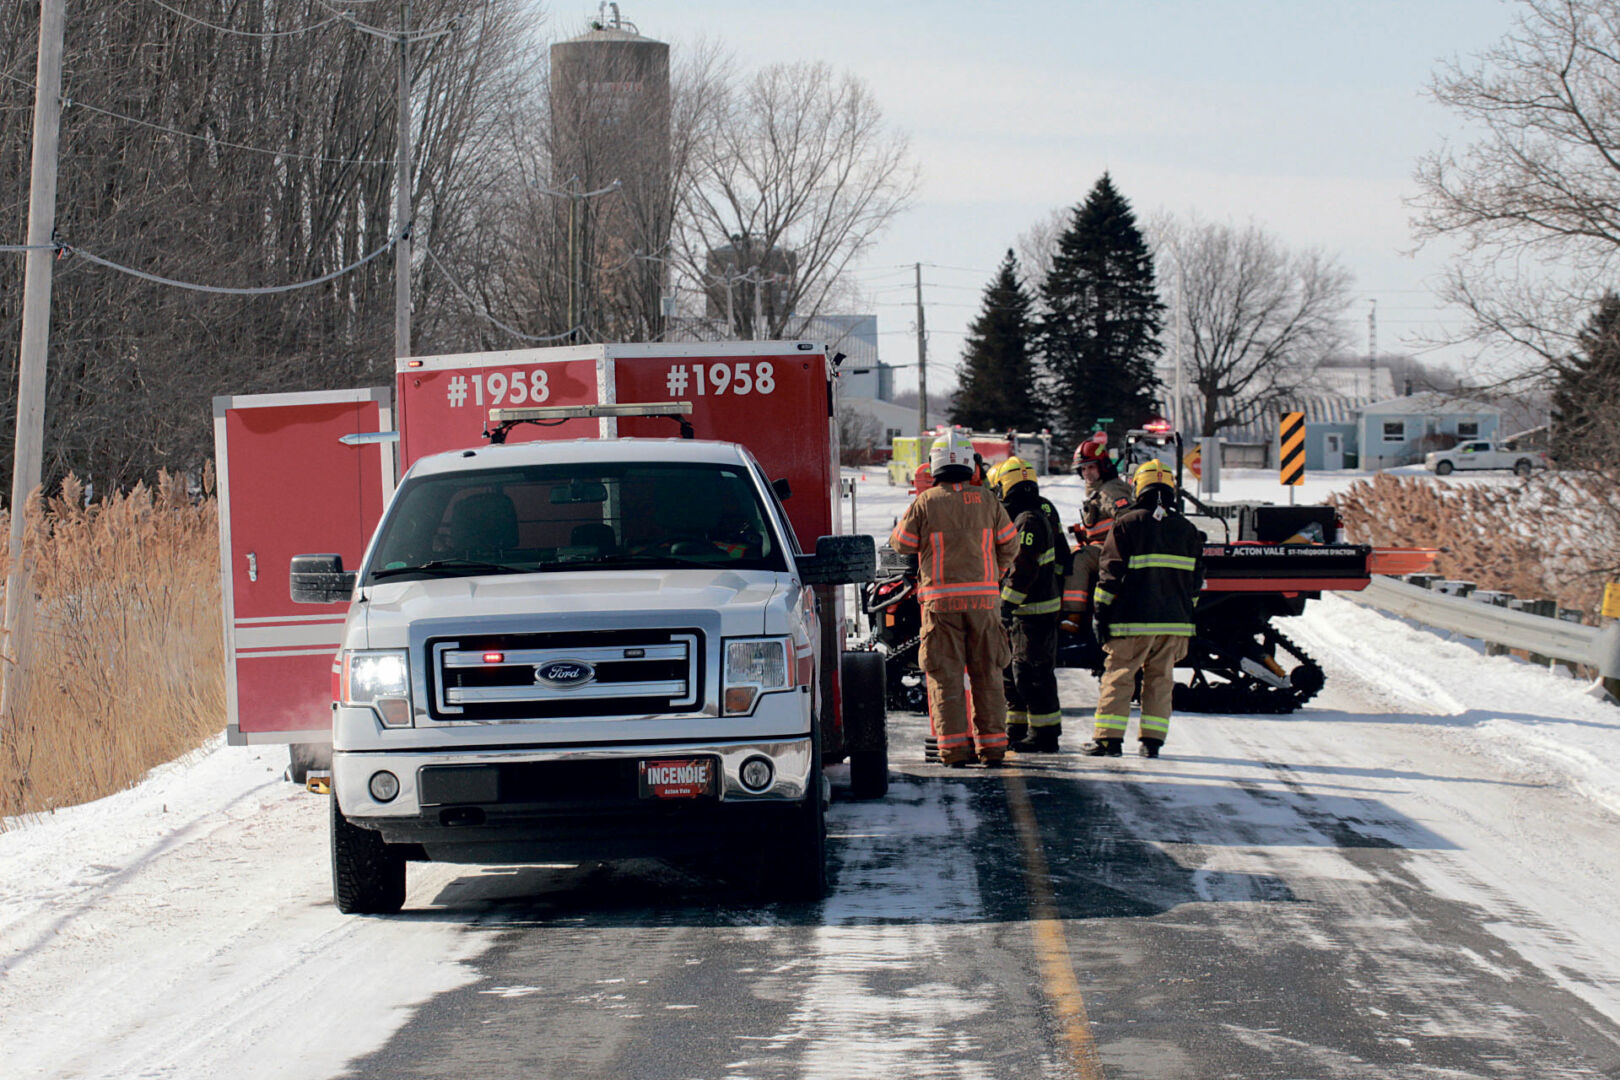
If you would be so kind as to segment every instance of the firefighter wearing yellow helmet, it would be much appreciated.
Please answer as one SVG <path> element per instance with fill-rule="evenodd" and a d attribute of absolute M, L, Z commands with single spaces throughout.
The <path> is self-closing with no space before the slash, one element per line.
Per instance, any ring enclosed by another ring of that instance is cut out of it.
<path fill-rule="evenodd" d="M 1081 749 L 1090 756 L 1121 756 L 1137 672 L 1141 672 L 1139 754 L 1156 758 L 1168 734 L 1176 663 L 1185 656 L 1194 630 L 1194 609 L 1203 580 L 1203 534 L 1176 509 L 1175 472 L 1161 461 L 1150 460 L 1139 465 L 1133 478 L 1136 500 L 1130 509 L 1116 517 L 1102 548 L 1095 598 L 1094 628 L 1107 657 L 1095 719 L 1095 737 Z"/>
<path fill-rule="evenodd" d="M 1001 764 L 1007 745 L 1003 671 L 1011 659 L 1007 638 L 998 618 L 1000 575 L 1013 562 L 1018 534 L 1002 505 L 990 492 L 972 483 L 977 462 L 972 442 L 962 430 L 953 428 L 935 441 L 929 457 L 934 486 L 918 495 L 889 536 L 894 551 L 918 555 L 918 599 L 923 613 L 918 661 L 926 676 L 930 723 L 943 765 L 962 766 L 975 759 L 988 766 Z M 971 687 L 974 733 L 969 731 L 964 671 Z"/>
<path fill-rule="evenodd" d="M 1009 630 L 1012 658 L 1004 679 L 1008 708 L 1008 735 L 1012 749 L 1022 752 L 1057 752 L 1061 717 L 1056 676 L 1056 637 L 1062 598 L 1061 535 L 1048 513 L 1055 513 L 1040 495 L 1035 468 L 1015 456 L 1001 464 L 994 475 L 994 485 L 1018 534 L 1015 558 L 1001 584 L 1002 617 Z"/>

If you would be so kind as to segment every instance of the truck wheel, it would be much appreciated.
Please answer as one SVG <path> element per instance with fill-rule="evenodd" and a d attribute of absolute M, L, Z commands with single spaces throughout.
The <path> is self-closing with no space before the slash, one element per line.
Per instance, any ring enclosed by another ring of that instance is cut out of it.
<path fill-rule="evenodd" d="M 398 912 L 403 905 L 406 892 L 406 860 L 399 852 L 390 849 L 377 832 L 352 825 L 343 815 L 335 793 L 330 796 L 331 808 L 331 851 L 334 904 L 340 912 L 347 914 L 390 914 Z"/>
<path fill-rule="evenodd" d="M 289 745 L 289 763 L 288 778 L 295 784 L 301 787 L 307 783 L 310 770 L 329 770 L 331 766 L 331 748 L 325 744 L 293 743 Z"/>
<path fill-rule="evenodd" d="M 1515 464 L 1513 470 L 1516 475 L 1520 477 L 1528 477 L 1532 474 L 1533 467 L 1532 463 L 1526 459 L 1520 459 Z"/>
<path fill-rule="evenodd" d="M 886 664 L 883 656 L 876 652 L 849 652 L 841 657 L 842 693 L 845 737 L 849 752 L 852 795 L 859 799 L 879 798 L 886 794 L 888 786 L 888 768 L 886 722 Z"/>
<path fill-rule="evenodd" d="M 1451 462 L 1443 460 L 1437 463 L 1435 469 L 1436 474 L 1441 476 L 1448 475 L 1453 472 L 1454 467 Z"/>
<path fill-rule="evenodd" d="M 819 774 L 813 774 L 811 780 L 812 793 L 801 806 L 794 811 L 789 826 L 772 842 L 763 861 L 763 889 L 770 895 L 785 902 L 815 902 L 824 898 L 827 890 L 825 805 L 822 796 L 822 782 Z"/>

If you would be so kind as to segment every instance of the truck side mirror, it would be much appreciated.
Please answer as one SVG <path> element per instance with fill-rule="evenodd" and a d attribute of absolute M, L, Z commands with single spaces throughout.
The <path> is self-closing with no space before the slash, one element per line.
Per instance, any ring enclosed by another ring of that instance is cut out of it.
<path fill-rule="evenodd" d="M 871 536 L 824 536 L 818 539 L 814 556 L 800 555 L 796 560 L 801 579 L 808 585 L 837 585 L 875 581 L 877 567 L 876 544 Z"/>
<path fill-rule="evenodd" d="M 353 594 L 358 573 L 344 571 L 342 556 L 338 554 L 307 554 L 295 556 L 291 559 L 289 575 L 290 599 L 296 603 L 347 603 Z"/>
<path fill-rule="evenodd" d="M 786 477 L 778 478 L 772 481 L 772 488 L 779 500 L 785 501 L 791 497 L 792 493 L 791 487 Z"/>

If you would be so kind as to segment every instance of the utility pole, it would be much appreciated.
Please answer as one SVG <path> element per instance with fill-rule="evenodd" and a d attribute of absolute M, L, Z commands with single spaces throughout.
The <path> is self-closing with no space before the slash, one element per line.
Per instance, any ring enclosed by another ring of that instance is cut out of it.
<path fill-rule="evenodd" d="M 579 260 L 579 249 L 583 246 L 578 235 L 579 229 L 580 197 L 574 190 L 578 185 L 576 176 L 570 179 L 567 195 L 569 200 L 568 221 L 568 303 L 567 316 L 569 344 L 578 343 L 583 287 L 580 279 Z"/>
<path fill-rule="evenodd" d="M 918 366 L 919 401 L 918 410 L 919 436 L 928 431 L 928 407 L 925 316 L 922 300 L 920 262 L 914 265 L 915 273 Z"/>
<path fill-rule="evenodd" d="M 1176 335 L 1174 353 L 1174 396 L 1172 412 L 1173 426 L 1175 431 L 1184 435 L 1183 385 L 1184 363 L 1183 340 L 1185 293 L 1185 279 L 1179 252 L 1177 252 Z"/>
<path fill-rule="evenodd" d="M 1370 398 L 1375 392 L 1372 386 L 1373 373 L 1376 366 L 1377 346 L 1376 313 L 1376 298 L 1370 300 L 1371 305 L 1368 317 L 1368 353 L 1369 383 L 1368 392 Z"/>
<path fill-rule="evenodd" d="M 24 608 L 31 600 L 31 565 L 24 550 L 27 498 L 42 482 L 43 435 L 53 259 L 54 211 L 56 198 L 65 0 L 41 0 L 33 131 L 29 210 L 21 327 L 13 484 L 10 506 L 10 556 L 4 601 L 4 641 L 0 645 L 0 737 L 3 741 L 11 724 L 19 674 L 27 667 Z"/>
<path fill-rule="evenodd" d="M 727 340 L 736 340 L 737 336 L 735 317 L 734 288 L 736 280 L 727 269 L 723 277 L 726 290 L 726 304 Z"/>
<path fill-rule="evenodd" d="M 761 340 L 765 336 L 762 332 L 762 327 L 764 322 L 762 297 L 764 276 L 760 274 L 755 267 L 752 272 L 754 276 L 752 281 L 754 293 L 753 299 L 754 305 L 753 340 Z M 774 275 L 770 278 L 774 281 Z"/>
<path fill-rule="evenodd" d="M 395 352 L 397 357 L 412 356 L 411 327 L 412 200 L 411 195 L 412 174 L 410 80 L 408 47 L 410 34 L 411 0 L 403 0 L 403 20 L 399 43 L 398 85 L 399 127 L 399 144 L 396 188 L 396 217 L 399 234 L 395 257 Z"/>

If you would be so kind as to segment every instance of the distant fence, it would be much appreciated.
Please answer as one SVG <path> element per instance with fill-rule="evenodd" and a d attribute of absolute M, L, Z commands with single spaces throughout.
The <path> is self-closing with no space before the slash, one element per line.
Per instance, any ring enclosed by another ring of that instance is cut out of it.
<path fill-rule="evenodd" d="M 1499 591 L 1478 590 L 1472 582 L 1444 580 L 1433 574 L 1412 574 L 1403 580 L 1375 575 L 1365 591 L 1342 594 L 1353 601 L 1439 629 L 1451 631 L 1484 641 L 1488 652 L 1499 653 L 1511 649 L 1522 650 L 1543 661 L 1584 665 L 1597 671 L 1601 686 L 1613 700 L 1620 697 L 1620 621 L 1601 628 L 1582 625 L 1579 612 L 1558 610 L 1554 601 L 1525 601 Z"/>

